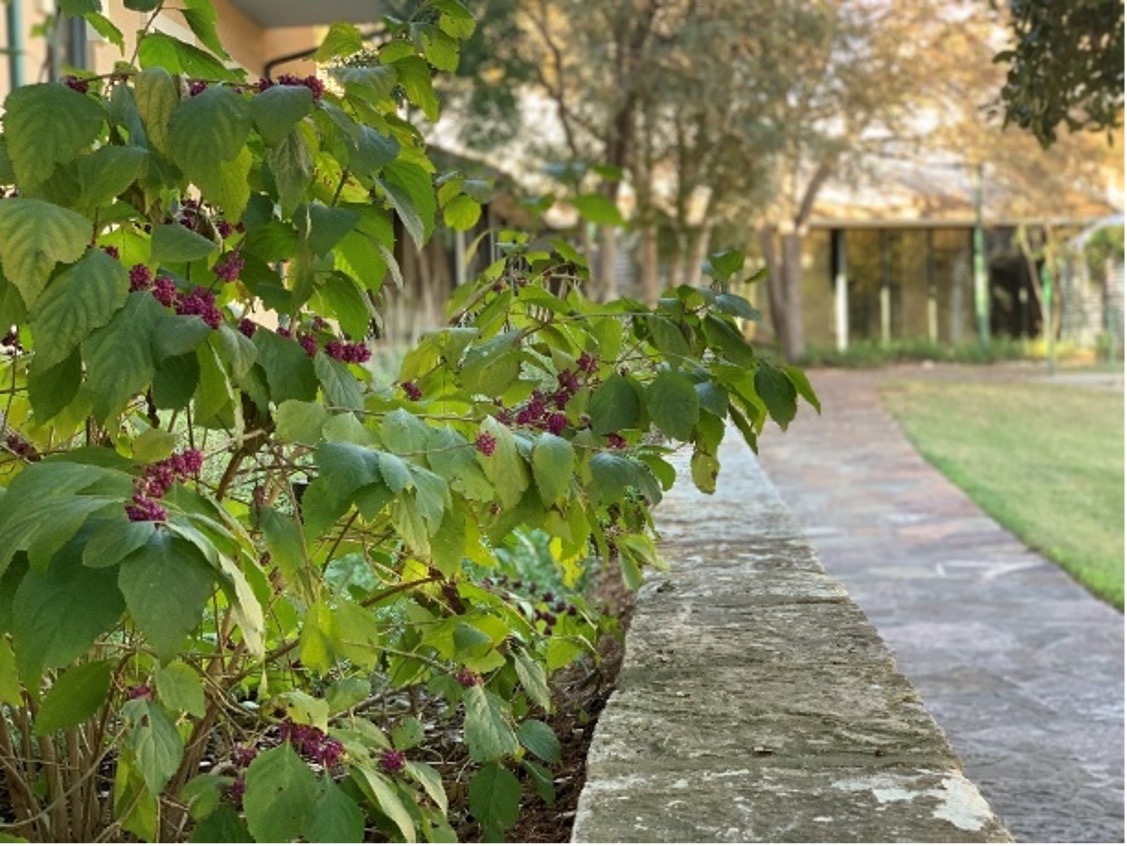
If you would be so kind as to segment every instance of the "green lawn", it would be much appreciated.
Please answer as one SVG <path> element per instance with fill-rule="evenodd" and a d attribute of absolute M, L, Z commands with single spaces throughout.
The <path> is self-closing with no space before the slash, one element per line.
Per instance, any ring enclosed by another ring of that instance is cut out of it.
<path fill-rule="evenodd" d="M 1041 383 L 976 383 L 902 382 L 882 386 L 885 404 L 920 452 L 996 520 L 1029 545 L 1054 560 L 1092 592 L 1122 610 L 1124 601 L 1124 399 L 1121 393 Z"/>

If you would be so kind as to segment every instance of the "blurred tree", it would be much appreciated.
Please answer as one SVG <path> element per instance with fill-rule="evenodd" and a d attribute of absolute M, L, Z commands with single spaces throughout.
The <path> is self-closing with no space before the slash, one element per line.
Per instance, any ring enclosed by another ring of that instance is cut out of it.
<path fill-rule="evenodd" d="M 1064 123 L 1072 133 L 1081 129 L 1104 130 L 1121 124 L 1124 96 L 1124 0 L 1009 0 L 1014 45 L 996 56 L 995 60 L 1010 66 L 1002 92 L 1006 120 L 1031 131 L 1044 148 L 1055 142 L 1059 124 Z"/>

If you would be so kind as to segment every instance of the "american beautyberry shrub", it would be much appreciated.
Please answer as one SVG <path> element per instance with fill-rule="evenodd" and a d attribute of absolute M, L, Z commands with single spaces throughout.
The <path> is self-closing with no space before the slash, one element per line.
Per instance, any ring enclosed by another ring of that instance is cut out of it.
<path fill-rule="evenodd" d="M 786 426 L 801 394 L 816 403 L 801 372 L 766 362 L 746 344 L 734 320 L 755 318 L 751 306 L 725 289 L 743 256 L 714 255 L 710 285 L 672 289 L 654 310 L 629 301 L 598 305 L 584 298 L 586 268 L 570 245 L 504 233 L 505 253 L 450 303 L 449 323 L 409 352 L 394 380 L 373 380 L 367 335 L 385 280 L 395 280 L 395 222 L 420 246 L 439 223 L 471 225 L 482 187 L 458 174 L 436 175 L 418 129 L 404 118 L 404 103 L 437 118 L 431 71 L 448 66 L 475 23 L 458 0 L 428 0 L 390 28 L 373 64 L 349 62 L 362 40 L 354 26 L 335 24 L 318 53 L 324 75 L 250 82 L 228 67 L 208 0 L 181 3 L 198 45 L 152 29 L 162 0 L 125 0 L 149 22 L 111 75 L 24 86 L 7 96 L 0 142 L 0 702 L 0 747 L 11 834 L 35 841 L 112 839 L 330 841 L 449 839 L 450 821 L 471 814 L 491 837 L 511 825 L 525 789 L 549 792 L 558 743 L 548 727 L 551 673 L 590 654 L 604 624 L 584 607 L 578 589 L 587 561 L 609 562 L 633 585 L 658 558 L 650 513 L 675 476 L 665 456 L 677 442 L 692 445 L 692 479 L 706 491 L 714 485 L 717 447 L 728 422 L 753 446 L 768 417 Z M 504 560 L 521 532 L 543 532 L 558 582 L 526 582 Z M 63 4 L 120 47 L 125 44 L 96 1 Z M 452 735 L 465 741 L 437 768 L 433 745 Z"/>

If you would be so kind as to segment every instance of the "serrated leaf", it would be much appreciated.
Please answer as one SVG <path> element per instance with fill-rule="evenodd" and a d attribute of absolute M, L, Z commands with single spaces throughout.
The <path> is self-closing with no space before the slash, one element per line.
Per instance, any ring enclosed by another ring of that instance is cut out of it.
<path fill-rule="evenodd" d="M 290 132 L 278 145 L 268 151 L 266 159 L 274 178 L 282 211 L 286 215 L 291 214 L 304 197 L 306 189 L 311 181 L 313 169 L 312 159 L 307 145 L 301 133 L 295 130 Z"/>
<path fill-rule="evenodd" d="M 722 320 L 710 314 L 705 316 L 703 323 L 704 334 L 710 346 L 715 350 L 719 352 L 727 359 L 738 366 L 748 368 L 756 366 L 758 359 L 754 351 L 744 338 L 728 321 Z"/>
<path fill-rule="evenodd" d="M 385 66 L 375 67 L 333 67 L 329 69 L 329 74 L 343 86 L 347 94 L 359 97 L 377 106 L 391 98 L 398 78 L 394 68 Z M 346 122 L 342 128 L 347 132 L 352 131 L 356 124 Z M 334 121 L 339 120 L 340 114 L 333 114 Z"/>
<path fill-rule="evenodd" d="M 668 357 L 677 358 L 689 356 L 691 352 L 689 345 L 679 326 L 667 318 L 655 315 L 647 319 L 654 346 Z"/>
<path fill-rule="evenodd" d="M 448 808 L 448 801 L 440 773 L 429 765 L 418 762 L 408 762 L 405 769 L 406 775 L 420 784 L 426 793 L 442 812 L 446 815 Z"/>
<path fill-rule="evenodd" d="M 117 623 L 125 604 L 116 582 L 116 573 L 111 570 L 94 570 L 82 566 L 78 557 L 56 556 L 46 571 L 30 570 L 16 590 L 12 628 L 13 641 L 21 674 L 30 685 L 37 684 L 42 669 L 65 665 L 86 652 L 103 633 Z"/>
<path fill-rule="evenodd" d="M 465 713 L 464 733 L 471 759 L 477 762 L 494 761 L 516 753 L 519 748 L 519 742 L 510 724 L 508 707 L 495 695 L 478 685 L 464 689 L 463 698 Z"/>
<path fill-rule="evenodd" d="M 355 769 L 362 777 L 361 786 L 368 792 L 377 808 L 387 816 L 396 825 L 406 842 L 416 842 L 416 833 L 414 820 L 390 782 L 386 778 L 367 767 L 359 766 Z"/>
<path fill-rule="evenodd" d="M 97 569 L 114 566 L 127 556 L 146 544 L 156 528 L 154 523 L 149 521 L 135 522 L 128 521 L 123 514 L 119 518 L 102 520 L 91 532 L 82 550 L 82 562 L 84 566 Z"/>
<path fill-rule="evenodd" d="M 91 250 L 78 262 L 58 276 L 31 309 L 31 325 L 33 336 L 38 340 L 36 358 L 38 367 L 48 368 L 68 358 L 93 330 L 106 324 L 125 301 L 129 292 L 129 277 L 124 267 L 100 250 Z"/>
<path fill-rule="evenodd" d="M 441 30 L 452 37 L 459 39 L 467 39 L 473 34 L 476 24 L 473 14 L 458 0 L 433 0 L 432 5 L 440 11 L 439 26 Z"/>
<path fill-rule="evenodd" d="M 425 734 L 425 730 L 421 721 L 414 717 L 408 716 L 392 729 L 391 738 L 395 749 L 405 751 L 413 748 L 423 741 Z"/>
<path fill-rule="evenodd" d="M 136 75 L 134 79 L 133 96 L 146 134 L 149 140 L 158 151 L 168 153 L 169 125 L 179 100 L 178 86 L 164 67 L 152 67 Z"/>
<path fill-rule="evenodd" d="M 213 86 L 194 97 L 180 101 L 173 112 L 169 128 L 169 153 L 173 159 L 190 178 L 201 172 L 209 172 L 217 161 L 229 161 L 235 159 L 245 144 L 253 122 L 248 103 L 228 86 Z"/>
<path fill-rule="evenodd" d="M 57 164 L 69 161 L 94 142 L 107 115 L 100 102 L 57 82 L 19 86 L 10 92 L 5 100 L 3 121 L 7 150 L 19 182 L 28 186 L 40 184 L 50 177 Z"/>
<path fill-rule="evenodd" d="M 91 11 L 82 16 L 97 34 L 111 43 L 124 53 L 125 46 L 124 37 L 120 29 L 102 14 L 96 11 Z"/>
<path fill-rule="evenodd" d="M 246 772 L 244 802 L 247 826 L 257 842 L 288 842 L 301 839 L 305 833 L 307 822 L 314 817 L 320 793 L 316 777 L 306 764 L 302 761 L 288 742 L 256 755 Z"/>
<path fill-rule="evenodd" d="M 183 0 L 185 7 L 182 11 L 182 15 L 198 41 L 222 59 L 226 60 L 230 58 L 224 48 L 217 34 L 217 28 L 218 14 L 212 0 Z"/>
<path fill-rule="evenodd" d="M 201 719 L 205 715 L 206 705 L 203 687 L 198 673 L 185 663 L 177 660 L 158 669 L 154 675 L 158 699 L 165 707 L 174 712 L 184 712 Z"/>
<path fill-rule="evenodd" d="M 537 437 L 532 452 L 532 469 L 537 488 L 545 504 L 550 505 L 556 502 L 566 495 L 570 487 L 575 465 L 575 453 L 570 441 L 548 433 L 543 433 Z"/>
<path fill-rule="evenodd" d="M 755 321 L 761 320 L 762 314 L 743 297 L 728 293 L 721 293 L 716 296 L 713 306 L 719 312 Z"/>
<path fill-rule="evenodd" d="M 637 426 L 640 406 L 637 394 L 627 378 L 615 373 L 608 377 L 592 394 L 589 406 L 593 432 L 602 435 Z"/>
<path fill-rule="evenodd" d="M 544 667 L 522 651 L 514 651 L 514 667 L 521 684 L 530 699 L 538 706 L 546 711 L 550 710 L 551 703 L 550 692 Z"/>
<path fill-rule="evenodd" d="M 359 29 L 352 23 L 338 21 L 331 24 L 322 42 L 312 57 L 315 62 L 326 63 L 333 59 L 349 56 L 363 50 L 363 37 Z"/>
<path fill-rule="evenodd" d="M 813 389 L 806 375 L 800 368 L 789 365 L 784 365 L 782 369 L 794 385 L 799 395 L 805 399 L 820 415 L 821 412 L 821 404 Z"/>
<path fill-rule="evenodd" d="M 539 758 L 546 763 L 557 763 L 560 759 L 561 748 L 559 741 L 551 728 L 544 722 L 533 719 L 523 721 L 518 728 L 517 734 L 522 745 Z"/>
<path fill-rule="evenodd" d="M 345 333 L 354 338 L 361 338 L 366 335 L 372 315 L 372 310 L 369 301 L 355 281 L 344 273 L 334 272 L 325 281 L 318 292 L 322 305 L 320 312 L 336 319 Z"/>
<path fill-rule="evenodd" d="M 436 201 L 430 175 L 416 165 L 396 163 L 386 166 L 379 181 L 413 241 L 420 250 L 433 231 Z"/>
<path fill-rule="evenodd" d="M 239 220 L 243 215 L 248 204 L 250 196 L 250 183 L 249 178 L 254 158 L 248 147 L 242 147 L 234 159 L 215 162 L 211 169 L 197 169 L 193 178 L 204 198 L 222 211 L 228 220 Z"/>
<path fill-rule="evenodd" d="M 784 431 L 797 414 L 797 390 L 790 378 L 782 370 L 762 363 L 755 373 L 754 383 L 756 391 L 766 406 L 771 417 Z"/>
<path fill-rule="evenodd" d="M 347 234 L 352 231 L 360 220 L 359 213 L 350 209 L 333 207 L 318 203 L 311 203 L 308 207 L 310 226 L 308 242 L 315 256 L 326 255 Z"/>
<path fill-rule="evenodd" d="M 79 160 L 79 177 L 82 190 L 80 204 L 83 210 L 92 213 L 102 206 L 107 205 L 147 171 L 149 154 L 144 148 L 106 145 Z"/>
<path fill-rule="evenodd" d="M 134 763 L 150 794 L 158 797 L 178 768 L 184 754 L 184 746 L 174 724 L 157 704 L 145 698 L 139 698 L 126 703 L 122 709 L 122 715 L 126 721 L 127 729 L 123 745 L 131 754 Z"/>
<path fill-rule="evenodd" d="M 219 245 L 213 241 L 177 223 L 157 225 L 153 230 L 151 244 L 151 257 L 154 262 L 189 262 L 203 259 L 218 251 Z"/>
<path fill-rule="evenodd" d="M 313 445 L 321 440 L 322 427 L 329 418 L 329 414 L 320 403 L 286 400 L 279 405 L 275 413 L 276 435 L 283 442 Z"/>
<path fill-rule="evenodd" d="M 336 785 L 329 774 L 325 772 L 319 783 L 319 792 L 314 805 L 312 815 L 305 825 L 304 838 L 308 843 L 360 843 L 364 841 L 365 829 L 365 816 L 354 800 Z"/>
<path fill-rule="evenodd" d="M 745 261 L 745 254 L 736 248 L 722 251 L 711 253 L 701 267 L 702 271 L 708 275 L 720 281 L 725 280 L 735 273 L 742 269 Z"/>
<path fill-rule="evenodd" d="M 160 67 L 171 73 L 180 73 L 191 78 L 235 81 L 242 78 L 244 74 L 240 71 L 233 71 L 212 55 L 192 45 L 186 43 L 172 36 L 157 32 L 149 32 L 141 40 L 138 50 L 138 64 L 145 69 Z"/>
<path fill-rule="evenodd" d="M 32 308 L 46 285 L 49 276 L 56 264 L 74 262 L 85 252 L 93 225 L 84 217 L 67 209 L 39 200 L 20 198 L 9 198 L 0 202 L 0 259 L 5 277 L 18 289 L 24 304 L 28 309 Z"/>
<path fill-rule="evenodd" d="M 124 307 L 118 310 L 108 324 L 94 331 L 82 344 L 83 357 L 87 367 L 87 382 L 92 394 L 94 415 L 103 422 L 149 384 L 154 374 L 154 363 L 151 345 L 152 334 L 165 312 L 152 296 L 146 292 L 137 292 L 128 298 Z"/>
<path fill-rule="evenodd" d="M 81 386 L 82 374 L 82 360 L 77 348 L 63 361 L 46 367 L 42 366 L 38 350 L 28 369 L 28 396 L 38 423 L 45 423 L 67 408 L 77 396 Z"/>
<path fill-rule="evenodd" d="M 605 503 L 618 500 L 627 488 L 635 484 L 637 476 L 637 467 L 626 457 L 608 452 L 601 452 L 592 456 L 590 460 L 593 488 L 592 493 L 598 501 Z"/>
<path fill-rule="evenodd" d="M 199 625 L 203 610 L 215 587 L 214 572 L 195 546 L 166 532 L 155 532 L 147 543 L 122 561 L 118 578 L 118 583 L 136 626 L 163 659 L 174 656 L 190 632 Z"/>
<path fill-rule="evenodd" d="M 254 123 L 264 143 L 268 146 L 273 146 L 285 139 L 301 119 L 312 113 L 313 109 L 312 93 L 306 86 L 288 85 L 275 85 L 256 95 L 251 101 L 250 107 Z"/>
<path fill-rule="evenodd" d="M 363 407 L 363 387 L 345 363 L 336 361 L 323 352 L 319 352 L 314 358 L 314 370 L 321 385 L 326 404 L 337 409 L 349 409 L 358 410 Z"/>
<path fill-rule="evenodd" d="M 528 487 L 531 480 L 525 461 L 520 455 L 512 432 L 509 428 L 499 423 L 490 416 L 481 425 L 482 433 L 490 435 L 495 441 L 494 453 L 489 456 L 479 453 L 477 458 L 488 480 L 494 487 L 502 505 L 507 508 L 514 506 Z"/>
<path fill-rule="evenodd" d="M 435 122 L 439 115 L 439 101 L 434 89 L 430 68 L 422 58 L 412 55 L 396 60 L 392 64 L 398 75 L 399 81 L 411 102 L 423 110 L 427 120 Z"/>
<path fill-rule="evenodd" d="M 664 434 L 681 441 L 689 441 L 692 437 L 693 429 L 700 415 L 699 402 L 694 385 L 688 378 L 673 371 L 662 370 L 647 388 L 646 393 L 647 409 L 654 423 Z"/>
<path fill-rule="evenodd" d="M 77 666 L 61 674 L 43 698 L 36 716 L 34 730 L 37 735 L 46 735 L 78 725 L 93 715 L 105 704 L 109 689 L 114 661 L 100 661 Z"/>
<path fill-rule="evenodd" d="M 490 763 L 481 769 L 470 781 L 468 801 L 470 811 L 479 822 L 488 827 L 494 826 L 502 830 L 509 828 L 516 823 L 519 814 L 521 795 L 521 784 L 513 774 L 497 763 Z"/>
<path fill-rule="evenodd" d="M 311 401 L 315 398 L 318 383 L 312 360 L 302 348 L 292 339 L 284 338 L 271 331 L 258 330 L 252 340 L 258 351 L 258 360 L 265 372 L 272 402 L 280 403 L 288 399 Z"/>

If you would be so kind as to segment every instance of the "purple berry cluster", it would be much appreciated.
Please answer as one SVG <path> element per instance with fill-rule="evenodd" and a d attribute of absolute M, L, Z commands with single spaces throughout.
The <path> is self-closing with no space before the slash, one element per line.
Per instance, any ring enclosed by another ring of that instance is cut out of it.
<path fill-rule="evenodd" d="M 482 685 L 482 677 L 478 674 L 466 668 L 462 668 L 454 673 L 454 679 L 464 688 L 468 688 Z"/>
<path fill-rule="evenodd" d="M 282 742 L 289 742 L 302 757 L 325 768 L 333 767 L 340 762 L 344 749 L 341 743 L 316 727 L 294 723 L 286 719 L 279 728 L 279 737 Z"/>
<path fill-rule="evenodd" d="M 478 452 L 488 457 L 493 455 L 497 446 L 497 441 L 493 435 L 485 432 L 480 432 L 475 440 L 474 445 Z"/>
<path fill-rule="evenodd" d="M 281 74 L 276 81 L 265 78 L 260 79 L 257 86 L 259 93 L 264 92 L 275 85 L 290 86 L 304 86 L 311 91 L 314 102 L 320 101 L 324 94 L 324 83 L 313 75 L 302 78 L 292 74 Z"/>
<path fill-rule="evenodd" d="M 258 324 L 248 318 L 242 318 L 238 326 L 238 331 L 247 338 L 253 338 L 254 335 L 258 328 Z"/>
<path fill-rule="evenodd" d="M 325 345 L 325 352 L 329 357 L 340 362 L 362 364 L 371 359 L 371 350 L 362 342 L 342 342 L 334 339 Z"/>
<path fill-rule="evenodd" d="M 18 333 L 15 329 L 11 329 L 0 338 L 0 347 L 7 347 L 15 354 L 22 351 L 22 345 L 19 339 Z"/>
<path fill-rule="evenodd" d="M 179 315 L 193 315 L 201 317 L 210 328 L 216 329 L 223 323 L 223 314 L 216 305 L 214 293 L 204 287 L 198 286 L 188 295 L 179 294 L 174 303 L 175 312 Z"/>
<path fill-rule="evenodd" d="M 238 279 L 244 266 L 244 260 L 241 254 L 237 249 L 224 254 L 216 262 L 212 269 L 216 276 L 223 282 L 233 282 Z"/>
<path fill-rule="evenodd" d="M 401 387 L 409 400 L 414 402 L 420 400 L 422 397 L 422 391 L 416 383 L 412 381 L 409 381 L 402 383 Z"/>
<path fill-rule="evenodd" d="M 398 773 L 404 770 L 407 763 L 407 759 L 404 752 L 396 750 L 387 750 L 381 758 L 380 765 L 384 771 L 390 774 Z"/>
<path fill-rule="evenodd" d="M 154 279 L 151 269 L 142 264 L 137 264 L 129 269 L 130 292 L 149 290 L 161 305 L 173 308 L 178 315 L 193 315 L 201 317 L 210 328 L 215 329 L 223 322 L 223 313 L 215 303 L 215 294 L 206 288 L 198 286 L 189 294 L 180 293 L 172 279 L 165 276 L 158 276 Z"/>
<path fill-rule="evenodd" d="M 62 79 L 63 84 L 69 88 L 81 94 L 87 94 L 89 91 L 89 81 L 85 79 L 79 78 L 69 74 Z"/>
<path fill-rule="evenodd" d="M 6 448 L 11 452 L 17 456 L 31 462 L 38 461 L 41 457 L 37 449 L 31 443 L 15 432 L 10 432 L 6 437 L 4 443 Z"/>
<path fill-rule="evenodd" d="M 154 697 L 154 691 L 148 684 L 139 684 L 126 688 L 125 695 L 128 700 L 143 699 L 141 698 L 152 700 Z"/>
<path fill-rule="evenodd" d="M 570 423 L 564 411 L 572 397 L 586 384 L 594 382 L 591 378 L 598 368 L 598 360 L 585 352 L 577 360 L 575 370 L 565 369 L 557 373 L 557 388 L 553 391 L 536 390 L 526 402 L 512 409 L 505 408 L 500 400 L 494 400 L 499 409 L 497 417 L 502 424 L 534 428 L 557 435 L 562 434 Z"/>
<path fill-rule="evenodd" d="M 128 518 L 134 522 L 142 522 L 146 521 L 163 522 L 167 521 L 167 512 L 159 502 L 175 482 L 199 475 L 203 463 L 202 453 L 194 449 L 187 449 L 146 467 L 144 475 L 134 480 L 134 495 L 130 504 L 125 507 Z"/>

